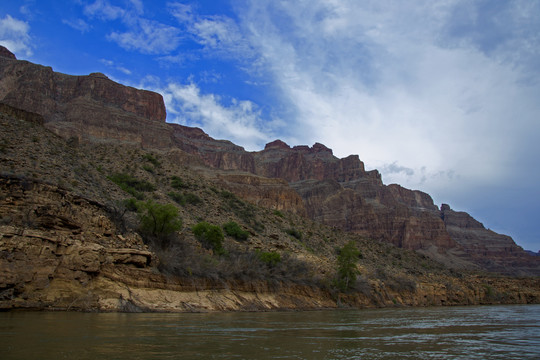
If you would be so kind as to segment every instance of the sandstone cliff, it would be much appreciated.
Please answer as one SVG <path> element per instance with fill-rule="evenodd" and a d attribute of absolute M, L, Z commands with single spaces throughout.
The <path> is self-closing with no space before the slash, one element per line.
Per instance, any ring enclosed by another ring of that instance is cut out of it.
<path fill-rule="evenodd" d="M 161 95 L 148 91 L 140 90 L 118 84 L 99 73 L 94 73 L 87 76 L 73 76 L 54 72 L 52 68 L 17 60 L 12 56 L 6 56 L 7 49 L 3 48 L 0 58 L 0 98 L 2 103 L 41 115 L 44 119 L 46 125 L 56 133 L 65 137 L 75 137 L 81 140 L 110 140 L 137 143 L 153 147 L 168 147 L 171 143 L 168 128 L 165 124 L 166 111 Z"/>
<path fill-rule="evenodd" d="M 3 124 L 0 146 L 1 183 L 0 210 L 0 305 L 4 307 L 121 310 L 221 310 L 337 307 L 336 294 L 327 287 L 335 271 L 336 249 L 353 240 L 363 251 L 357 268 L 362 278 L 353 294 L 339 294 L 347 303 L 362 306 L 501 303 L 527 303 L 540 301 L 538 280 L 501 278 L 460 273 L 460 269 L 483 270 L 516 275 L 540 274 L 540 257 L 529 256 L 508 237 L 489 231 L 467 214 L 453 211 L 445 205 L 439 211 L 428 194 L 394 185 L 384 185 L 377 170 L 367 172 L 356 154 L 340 160 L 324 144 L 291 147 L 280 140 L 268 144 L 263 151 L 249 152 L 228 141 L 213 139 L 200 129 L 165 123 L 165 110 L 161 95 L 116 84 L 102 75 L 74 76 L 55 73 L 52 69 L 16 59 L 5 49 L 0 47 L 0 118 Z M 155 190 L 148 197 L 162 203 L 171 202 L 171 192 L 181 199 L 191 195 L 192 203 L 178 205 L 185 227 L 165 244 L 155 244 L 139 235 L 136 216 L 120 206 L 128 195 L 108 179 L 114 173 L 128 173 L 154 185 Z M 246 243 L 226 238 L 230 259 L 216 258 L 199 244 L 189 229 L 202 219 L 221 224 L 234 219 L 250 234 Z M 277 252 L 283 256 L 283 266 L 272 268 L 257 260 L 256 251 Z M 169 185 L 172 175 L 185 180 L 180 190 Z M 459 272 L 450 271 L 439 263 L 446 264 Z"/>
<path fill-rule="evenodd" d="M 360 292 L 337 295 L 325 288 L 287 281 L 275 283 L 259 279 L 243 279 L 232 277 L 222 279 L 188 276 L 172 276 L 160 270 L 159 263 L 168 260 L 148 247 L 136 232 L 123 232 L 111 217 L 111 209 L 101 203 L 82 197 L 56 185 L 17 176 L 3 176 L 0 181 L 0 189 L 5 196 L 0 199 L 0 219 L 9 218 L 9 225 L 0 225 L 0 310 L 19 309 L 105 311 L 210 311 L 296 309 L 315 309 L 354 306 L 359 308 L 404 305 L 413 306 L 491 304 L 508 303 L 535 303 L 540 301 L 540 284 L 538 279 L 510 279 L 498 277 L 475 276 L 466 278 L 453 276 L 436 269 L 414 276 L 403 274 L 394 275 L 380 269 L 382 258 L 377 260 L 379 268 L 374 274 L 369 274 L 367 262 L 362 265 L 363 284 Z M 403 254 L 378 250 L 383 252 L 382 256 L 404 260 Z"/>

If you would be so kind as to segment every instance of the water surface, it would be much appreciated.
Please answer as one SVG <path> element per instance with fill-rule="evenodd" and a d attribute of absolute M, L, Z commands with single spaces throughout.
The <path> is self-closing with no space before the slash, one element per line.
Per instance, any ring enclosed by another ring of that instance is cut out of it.
<path fill-rule="evenodd" d="M 0 359 L 253 359 L 540 359 L 540 305 L 520 306 L 494 306 L 415 308 L 338 311 L 248 313 L 168 314 L 18 312 L 0 313 Z"/>

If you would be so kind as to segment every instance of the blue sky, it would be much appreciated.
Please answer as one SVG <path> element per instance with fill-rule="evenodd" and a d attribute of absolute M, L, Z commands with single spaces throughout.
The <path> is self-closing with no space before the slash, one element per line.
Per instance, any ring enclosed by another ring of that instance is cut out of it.
<path fill-rule="evenodd" d="M 161 92 L 166 100 L 169 122 L 201 127 L 214 138 L 230 140 L 250 150 L 259 150 L 277 137 L 292 145 L 324 143 L 339 157 L 357 153 L 369 169 L 379 169 L 386 184 L 395 183 L 430 193 L 437 204 L 448 203 L 456 210 L 468 211 L 488 228 L 511 235 L 524 249 L 540 250 L 539 204 L 540 192 L 540 0 L 410 0 L 305 0 L 157 1 L 133 0 L 3 0 L 0 4 L 0 43 L 8 47 L 21 59 L 52 66 L 54 70 L 70 74 L 102 72 L 120 83 Z"/>

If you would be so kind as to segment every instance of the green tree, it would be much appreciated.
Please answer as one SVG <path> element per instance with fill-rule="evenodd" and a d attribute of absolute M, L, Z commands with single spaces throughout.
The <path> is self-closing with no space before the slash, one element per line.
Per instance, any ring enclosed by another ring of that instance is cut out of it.
<path fill-rule="evenodd" d="M 182 221 L 178 215 L 178 210 L 173 204 L 160 204 L 150 200 L 149 200 L 140 204 L 139 211 L 140 224 L 141 230 L 154 236 L 157 237 L 170 234 L 178 230 L 182 227 Z"/>
<path fill-rule="evenodd" d="M 222 229 L 218 226 L 210 224 L 206 222 L 201 222 L 193 226 L 192 230 L 196 238 L 202 243 L 205 248 L 212 249 L 214 253 L 218 255 L 222 255 L 226 253 L 225 248 L 224 250 L 223 245 L 224 235 Z"/>
<path fill-rule="evenodd" d="M 356 265 L 360 255 L 360 251 L 356 247 L 354 241 L 350 241 L 340 249 L 337 261 L 338 268 L 337 273 L 337 278 L 335 282 L 335 286 L 342 291 L 346 291 L 350 289 L 356 281 L 357 276 L 359 273 Z"/>

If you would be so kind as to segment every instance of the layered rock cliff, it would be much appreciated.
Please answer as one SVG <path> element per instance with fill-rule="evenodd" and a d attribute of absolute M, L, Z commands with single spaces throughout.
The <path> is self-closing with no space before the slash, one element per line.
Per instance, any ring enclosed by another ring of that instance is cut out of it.
<path fill-rule="evenodd" d="M 87 76 L 73 76 L 55 72 L 51 68 L 18 60 L 13 56 L 6 56 L 7 49 L 3 48 L 4 57 L 0 55 L 0 98 L 2 103 L 43 116 L 46 126 L 63 137 L 75 137 L 81 140 L 108 140 L 138 143 L 151 147 L 168 147 L 171 143 L 168 128 L 165 124 L 166 110 L 160 94 L 124 86 L 114 82 L 101 73 L 94 73 Z"/>
<path fill-rule="evenodd" d="M 419 251 L 456 268 L 479 268 L 506 273 L 539 273 L 538 259 L 530 256 L 514 243 L 512 239 L 485 229 L 467 214 L 455 212 L 444 206 L 439 211 L 428 194 L 406 189 L 398 185 L 384 185 L 377 170 L 366 171 L 357 154 L 338 160 L 330 149 L 318 142 L 312 146 L 290 146 L 278 140 L 268 144 L 262 151 L 250 152 L 228 141 L 213 139 L 200 129 L 166 123 L 163 99 L 159 94 L 120 85 L 97 73 L 86 76 L 74 76 L 57 73 L 50 68 L 19 60 L 3 47 L 0 52 L 0 102 L 12 109 L 19 109 L 42 120 L 44 126 L 63 137 L 89 143 L 118 143 L 165 151 L 184 165 L 196 166 L 220 184 L 245 200 L 269 208 L 307 216 L 315 221 L 377 241 L 389 242 L 399 247 Z"/>

